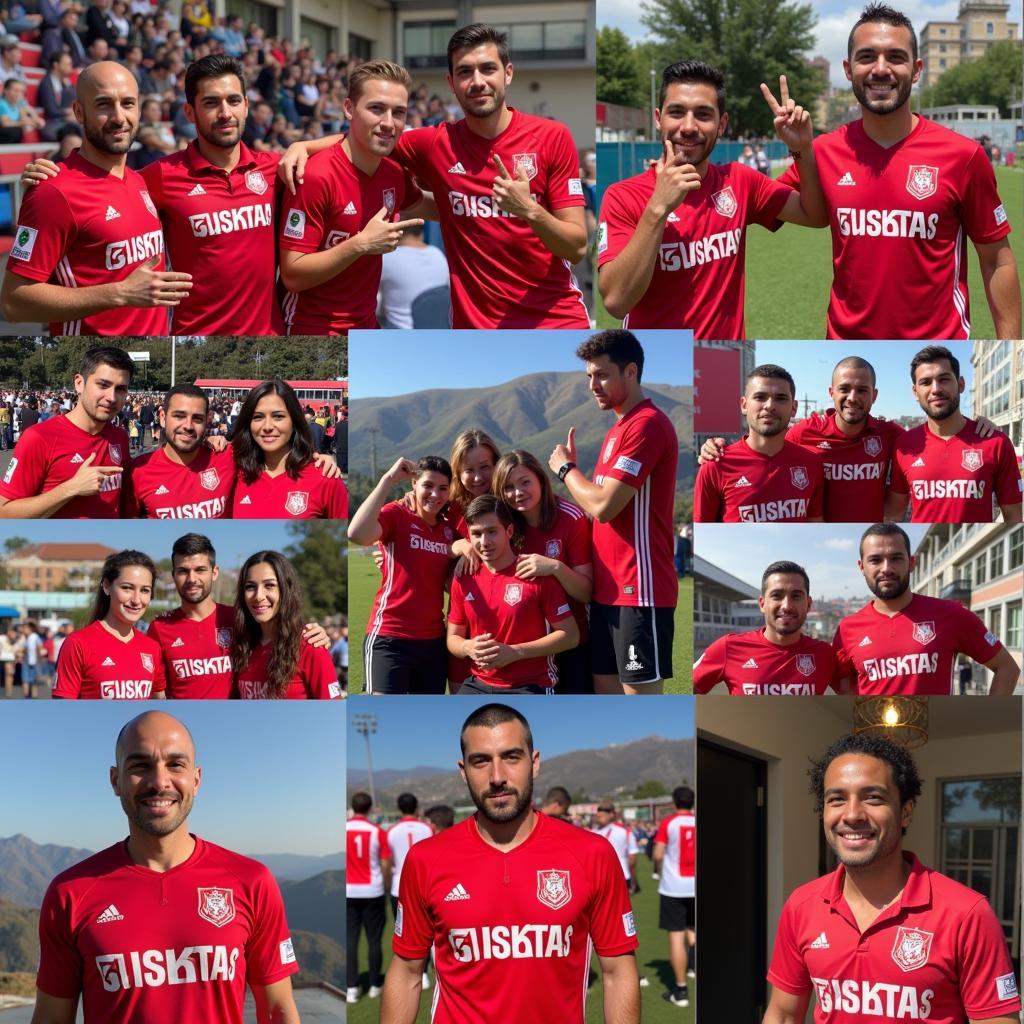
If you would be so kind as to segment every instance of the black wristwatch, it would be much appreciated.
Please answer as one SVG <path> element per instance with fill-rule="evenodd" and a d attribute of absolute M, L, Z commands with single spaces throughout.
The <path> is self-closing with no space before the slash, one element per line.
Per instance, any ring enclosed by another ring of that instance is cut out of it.
<path fill-rule="evenodd" d="M 570 461 L 563 464 L 558 471 L 557 475 L 559 480 L 564 482 L 565 478 L 570 471 L 576 468 L 576 463 Z"/>

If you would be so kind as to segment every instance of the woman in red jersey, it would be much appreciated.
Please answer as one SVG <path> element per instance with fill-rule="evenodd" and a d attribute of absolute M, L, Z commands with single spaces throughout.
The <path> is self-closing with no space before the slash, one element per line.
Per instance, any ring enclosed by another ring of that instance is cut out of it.
<path fill-rule="evenodd" d="M 593 572 L 590 523 L 584 512 L 572 502 L 556 497 L 549 478 L 541 464 L 532 453 L 517 449 L 507 453 L 498 460 L 492 479 L 492 492 L 511 506 L 524 519 L 523 546 L 517 560 L 516 575 L 524 580 L 553 575 L 570 598 L 581 639 L 579 646 L 555 656 L 559 680 L 557 693 L 592 694 L 593 687 L 588 655 L 587 608 L 592 592 Z"/>
<path fill-rule="evenodd" d="M 245 399 L 235 425 L 232 443 L 237 473 L 232 505 L 232 517 L 242 519 L 265 518 L 294 519 L 321 518 L 347 518 L 347 492 L 342 479 L 325 477 L 314 462 L 314 448 L 309 427 L 294 391 L 286 382 L 276 379 L 266 381 L 252 389 Z"/>
<path fill-rule="evenodd" d="M 161 649 L 156 641 L 136 629 L 151 601 L 157 568 L 146 554 L 132 549 L 109 556 L 104 563 L 88 626 L 69 635 L 59 652 L 53 698 L 143 699 L 164 696 L 165 682 Z"/>
<path fill-rule="evenodd" d="M 239 699 L 335 699 L 341 697 L 341 689 L 328 649 L 314 647 L 303 638 L 302 594 L 298 577 L 289 561 L 278 552 L 266 550 L 250 555 L 239 573 L 235 612 L 234 641 L 232 645 L 232 662 L 234 669 L 232 696 Z"/>

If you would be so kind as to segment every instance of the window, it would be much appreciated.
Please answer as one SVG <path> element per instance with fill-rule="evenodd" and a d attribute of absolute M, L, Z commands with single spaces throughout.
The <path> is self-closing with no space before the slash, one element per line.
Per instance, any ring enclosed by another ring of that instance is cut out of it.
<path fill-rule="evenodd" d="M 990 548 L 989 555 L 989 576 L 993 581 L 1003 574 L 1004 557 L 1003 552 L 1003 544 L 1000 539 Z"/>
<path fill-rule="evenodd" d="M 980 585 L 986 582 L 987 578 L 986 570 L 987 566 L 986 556 L 982 554 L 975 559 L 974 566 L 975 570 L 974 574 L 975 584 Z"/>
<path fill-rule="evenodd" d="M 1001 635 L 1002 619 L 1002 610 L 1001 606 L 997 605 L 989 609 L 988 620 L 989 618 L 989 629 L 997 637 Z"/>
<path fill-rule="evenodd" d="M 1009 548 L 1009 566 L 1010 570 L 1020 568 L 1024 561 L 1024 526 L 1018 526 L 1010 533 Z"/>
<path fill-rule="evenodd" d="M 408 69 L 423 68 L 447 68 L 447 44 L 456 27 L 454 20 L 445 21 L 408 21 L 403 24 L 403 63 Z"/>
<path fill-rule="evenodd" d="M 1011 602 L 1006 607 L 1005 645 L 1012 650 L 1019 650 L 1022 642 L 1022 601 Z"/>
<path fill-rule="evenodd" d="M 263 28 L 267 35 L 277 35 L 278 9 L 268 4 L 262 3 L 257 0 L 230 0 L 228 7 L 229 16 L 238 15 L 242 17 L 246 27 L 254 21 Z"/>
<path fill-rule="evenodd" d="M 348 38 L 348 57 L 362 61 L 366 61 L 371 59 L 373 55 L 373 41 L 369 39 L 350 32 Z"/>
<path fill-rule="evenodd" d="M 994 33 L 994 22 L 986 22 L 986 34 L 991 37 Z"/>
<path fill-rule="evenodd" d="M 315 52 L 322 57 L 329 50 L 334 49 L 334 31 L 331 27 L 308 18 L 302 17 L 300 21 L 300 37 L 308 39 Z"/>
<path fill-rule="evenodd" d="M 507 33 L 513 62 L 560 59 L 582 59 L 586 57 L 585 40 L 585 21 L 559 21 L 555 22 L 514 23 L 495 26 Z"/>

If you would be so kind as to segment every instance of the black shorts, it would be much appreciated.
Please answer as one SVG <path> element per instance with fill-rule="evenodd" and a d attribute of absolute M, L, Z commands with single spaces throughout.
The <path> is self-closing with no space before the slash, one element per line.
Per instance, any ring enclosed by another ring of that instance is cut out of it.
<path fill-rule="evenodd" d="M 557 694 L 586 695 L 593 695 L 594 691 L 589 653 L 589 640 L 579 646 L 555 655 L 555 663 L 558 675 Z"/>
<path fill-rule="evenodd" d="M 596 675 L 617 675 L 621 682 L 633 686 L 654 683 L 672 676 L 671 658 L 674 629 L 674 608 L 632 607 L 605 605 L 594 602 L 590 606 L 590 656 L 592 673 Z"/>
<path fill-rule="evenodd" d="M 666 931 L 673 932 L 695 929 L 695 897 L 678 897 L 660 894 L 659 928 Z"/>
<path fill-rule="evenodd" d="M 444 636 L 429 640 L 417 640 L 368 634 L 364 642 L 365 692 L 373 694 L 445 694 L 447 648 Z"/>
<path fill-rule="evenodd" d="M 537 685 L 526 684 L 512 687 L 504 686 L 496 686 L 483 682 L 472 675 L 462 683 L 458 691 L 459 695 L 467 694 L 472 695 L 522 695 L 531 694 L 550 695 L 556 692 L 553 688 Z"/>

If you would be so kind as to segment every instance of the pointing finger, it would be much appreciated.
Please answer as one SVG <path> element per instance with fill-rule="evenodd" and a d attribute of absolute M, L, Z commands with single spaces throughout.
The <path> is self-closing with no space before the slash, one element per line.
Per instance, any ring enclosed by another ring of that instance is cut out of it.
<path fill-rule="evenodd" d="M 408 219 L 410 220 L 398 221 L 392 224 L 392 228 L 402 229 L 410 227 L 415 227 L 422 226 L 425 222 L 421 219 Z"/>
<path fill-rule="evenodd" d="M 495 165 L 498 169 L 503 178 L 510 178 L 512 177 L 507 170 L 500 157 L 496 154 L 493 154 L 493 160 Z"/>

